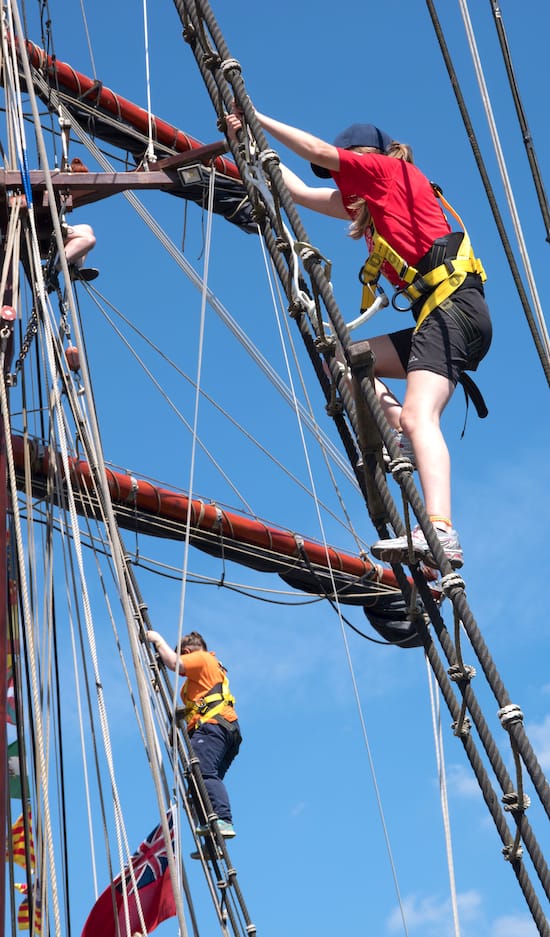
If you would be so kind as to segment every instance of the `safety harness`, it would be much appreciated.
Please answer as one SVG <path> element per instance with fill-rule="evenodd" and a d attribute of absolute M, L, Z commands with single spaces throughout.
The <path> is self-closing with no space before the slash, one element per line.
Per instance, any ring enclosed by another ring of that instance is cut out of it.
<path fill-rule="evenodd" d="M 401 311 L 406 311 L 425 296 L 416 324 L 415 331 L 417 331 L 430 313 L 453 294 L 464 282 L 468 274 L 477 274 L 483 283 L 487 278 L 481 262 L 474 254 L 468 234 L 460 217 L 443 197 L 441 189 L 435 184 L 431 183 L 434 192 L 444 206 L 458 221 L 463 231 L 461 239 L 455 256 L 448 257 L 441 263 L 422 273 L 415 267 L 407 263 L 375 229 L 373 224 L 372 231 L 373 248 L 359 275 L 363 288 L 361 311 L 367 310 L 375 298 L 375 288 L 384 262 L 388 263 L 405 285 L 396 289 L 392 298 L 392 305 Z M 406 308 L 396 305 L 397 297 L 404 294 L 409 298 L 410 302 Z"/>
<path fill-rule="evenodd" d="M 487 278 L 481 261 L 475 257 L 467 231 L 460 217 L 446 200 L 437 184 L 431 183 L 434 193 L 449 213 L 453 215 L 462 228 L 462 232 L 456 232 L 435 241 L 430 250 L 418 263 L 418 268 L 408 264 L 376 230 L 373 223 L 371 228 L 373 247 L 359 275 L 363 287 L 360 313 L 364 315 L 375 302 L 380 302 L 379 292 L 383 292 L 378 284 L 383 263 L 387 262 L 405 285 L 395 289 L 391 302 L 393 307 L 399 311 L 419 310 L 415 328 L 416 333 L 430 313 L 437 307 L 443 307 L 463 331 L 468 342 L 472 341 L 471 327 L 461 310 L 450 298 L 464 283 L 468 275 L 477 275 L 483 284 Z M 480 390 L 470 376 L 463 372 L 458 379 L 464 390 L 466 401 L 466 413 L 469 399 L 471 399 L 480 418 L 485 418 L 489 413 Z M 405 294 L 411 302 L 406 306 L 398 305 L 396 301 Z"/>
<path fill-rule="evenodd" d="M 208 690 L 205 696 L 198 700 L 193 700 L 187 697 L 188 680 L 184 684 L 182 690 L 183 709 L 178 709 L 177 715 L 179 720 L 184 719 L 188 726 L 192 722 L 192 732 L 204 722 L 214 720 L 229 728 L 233 725 L 221 715 L 226 706 L 234 707 L 235 699 L 230 692 L 226 669 L 221 662 L 217 661 L 220 671 L 221 680 Z M 198 721 L 193 721 L 198 713 L 199 717 Z"/>

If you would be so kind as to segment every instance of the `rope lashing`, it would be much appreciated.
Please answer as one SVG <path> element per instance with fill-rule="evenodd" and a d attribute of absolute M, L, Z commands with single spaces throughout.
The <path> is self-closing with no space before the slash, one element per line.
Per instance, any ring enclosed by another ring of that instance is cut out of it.
<path fill-rule="evenodd" d="M 240 63 L 237 59 L 233 58 L 229 58 L 229 59 L 221 61 L 219 66 L 222 73 L 226 78 L 229 76 L 230 72 L 235 71 L 240 75 L 242 70 Z"/>
<path fill-rule="evenodd" d="M 518 722 L 523 722 L 524 716 L 523 712 L 517 704 L 508 704 L 508 705 L 500 709 L 497 714 L 503 727 L 508 731 L 511 725 Z"/>
<path fill-rule="evenodd" d="M 452 682 L 465 682 L 469 683 L 477 674 L 476 669 L 470 665 L 465 665 L 453 664 L 447 671 L 449 678 Z"/>
<path fill-rule="evenodd" d="M 517 792 L 513 791 L 503 795 L 502 800 L 505 811 L 513 813 L 523 813 L 531 806 L 531 799 L 528 795 L 524 793 L 520 804 L 520 798 Z"/>
<path fill-rule="evenodd" d="M 468 716 L 462 717 L 455 722 L 452 723 L 451 726 L 453 733 L 456 737 L 464 738 L 469 736 L 471 728 L 471 722 Z"/>
<path fill-rule="evenodd" d="M 407 456 L 399 456 L 395 459 L 390 461 L 389 466 L 390 471 L 395 480 L 399 483 L 401 476 L 405 474 L 413 474 L 414 468 L 412 461 Z"/>
<path fill-rule="evenodd" d="M 446 596 L 452 599 L 454 593 L 461 590 L 465 592 L 465 581 L 458 573 L 453 572 L 441 578 L 441 587 Z"/>

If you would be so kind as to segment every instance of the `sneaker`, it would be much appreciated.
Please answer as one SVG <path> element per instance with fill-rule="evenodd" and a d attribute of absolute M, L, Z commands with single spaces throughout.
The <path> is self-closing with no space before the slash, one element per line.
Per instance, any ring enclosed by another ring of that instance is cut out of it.
<path fill-rule="evenodd" d="M 218 819 L 217 823 L 220 834 L 225 838 L 233 838 L 236 834 L 233 826 L 229 821 Z M 206 823 L 196 828 L 196 835 L 206 835 L 212 832 L 212 828 L 210 824 Z"/>
<path fill-rule="evenodd" d="M 89 282 L 97 278 L 99 274 L 99 270 L 95 268 L 77 267 L 74 265 L 69 265 L 70 280 L 81 280 L 87 282 Z"/>
<path fill-rule="evenodd" d="M 202 854 L 198 849 L 190 854 L 190 858 L 195 860 L 199 860 L 203 859 L 206 861 L 213 860 L 211 859 L 215 858 L 219 860 L 223 859 L 223 854 L 217 849 L 214 857 L 212 849 L 208 850 L 203 850 Z"/>
<path fill-rule="evenodd" d="M 406 536 L 377 541 L 371 548 L 371 552 L 375 558 L 391 563 L 402 562 L 407 562 L 409 557 L 408 541 Z M 463 566 L 463 553 L 456 530 L 434 528 L 445 554 L 454 570 Z M 417 525 L 411 533 L 412 546 L 415 560 L 420 560 L 434 569 L 438 569 L 438 566 L 430 552 L 430 548 L 420 527 Z"/>
<path fill-rule="evenodd" d="M 217 821 L 219 831 L 221 835 L 225 838 L 231 838 L 235 837 L 236 833 L 233 826 L 231 822 L 221 819 Z"/>
<path fill-rule="evenodd" d="M 396 429 L 392 429 L 392 433 L 395 441 L 399 449 L 401 456 L 410 460 L 414 470 L 416 467 L 414 452 L 410 439 L 400 430 Z M 383 445 L 383 457 L 387 470 L 389 470 L 389 465 L 392 460 L 386 447 Z"/>

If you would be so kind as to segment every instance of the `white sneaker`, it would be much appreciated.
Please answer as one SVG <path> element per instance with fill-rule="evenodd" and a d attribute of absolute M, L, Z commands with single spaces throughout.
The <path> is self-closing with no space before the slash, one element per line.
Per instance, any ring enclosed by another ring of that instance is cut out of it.
<path fill-rule="evenodd" d="M 371 546 L 371 552 L 375 558 L 391 563 L 407 562 L 409 558 L 409 549 L 407 535 L 378 541 Z M 437 535 L 445 554 L 454 570 L 463 566 L 463 553 L 456 530 L 452 528 L 445 529 L 435 528 Z M 435 569 L 439 568 L 430 552 L 429 546 L 419 525 L 411 531 L 411 539 L 413 552 L 415 560 L 421 560 L 429 566 Z"/>

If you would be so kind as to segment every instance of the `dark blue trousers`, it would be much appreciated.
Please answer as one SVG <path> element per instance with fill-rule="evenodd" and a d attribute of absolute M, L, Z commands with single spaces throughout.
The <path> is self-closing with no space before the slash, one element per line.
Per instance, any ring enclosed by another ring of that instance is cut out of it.
<path fill-rule="evenodd" d="M 192 748 L 198 759 L 200 768 L 212 806 L 219 819 L 232 822 L 231 808 L 227 791 L 223 779 L 227 771 L 237 754 L 241 743 L 241 737 L 237 722 L 232 722 L 233 729 L 229 730 L 224 725 L 217 723 L 206 723 L 198 727 L 193 733 L 191 739 Z"/>

